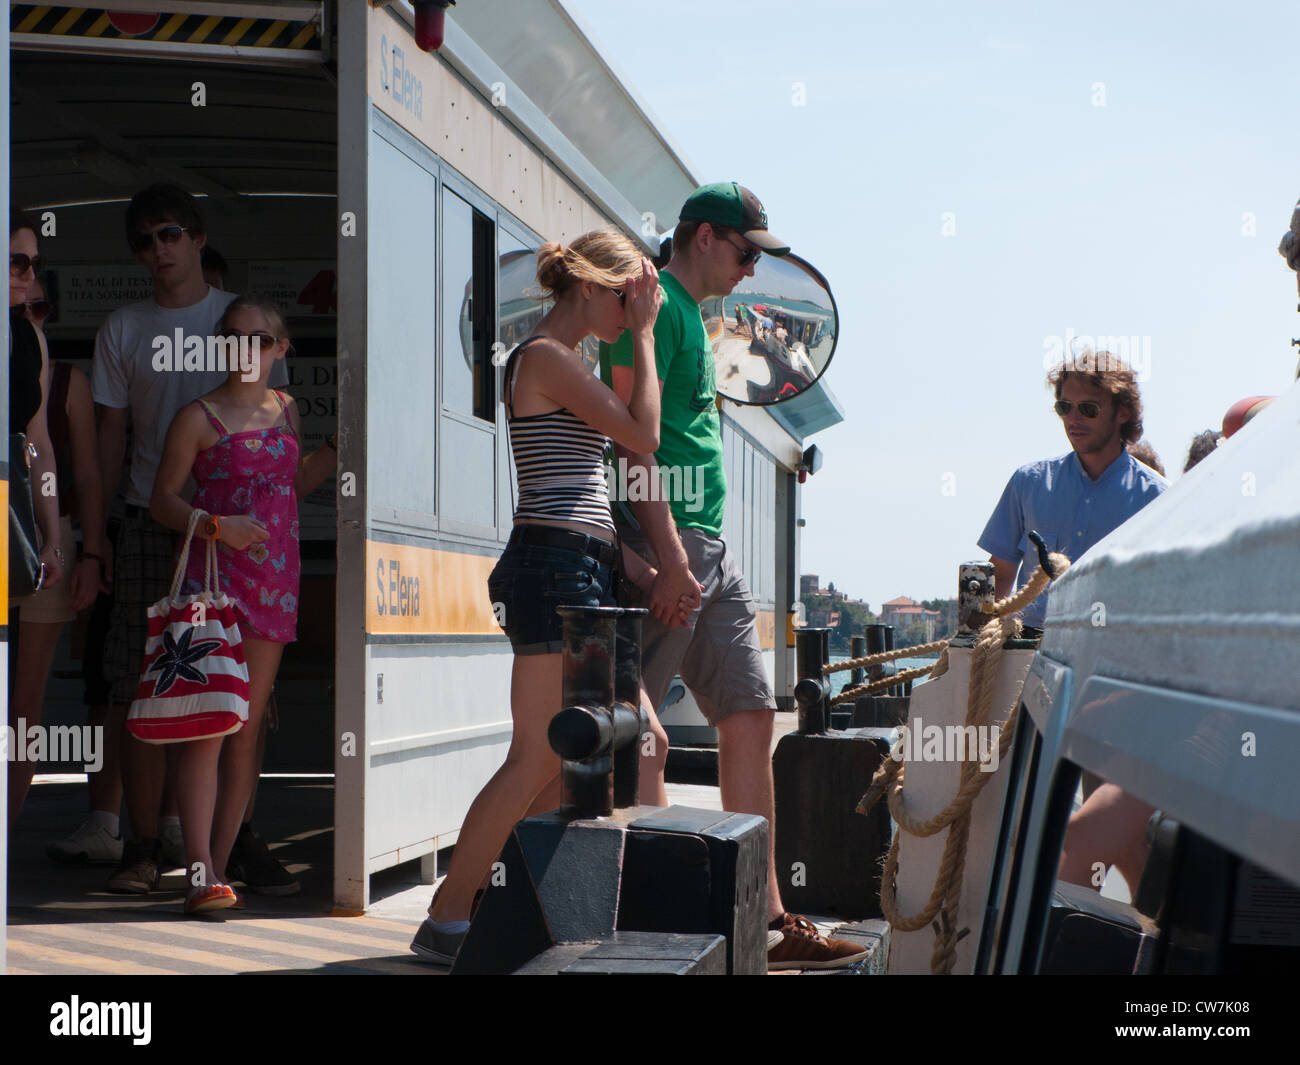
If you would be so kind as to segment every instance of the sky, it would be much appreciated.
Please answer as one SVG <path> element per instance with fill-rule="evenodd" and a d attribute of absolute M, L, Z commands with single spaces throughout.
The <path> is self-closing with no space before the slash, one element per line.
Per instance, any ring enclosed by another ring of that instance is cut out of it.
<path fill-rule="evenodd" d="M 877 609 L 887 599 L 955 596 L 958 564 L 985 556 L 975 544 L 1014 468 L 1070 450 L 1044 381 L 1047 362 L 1070 335 L 1124 337 L 1141 381 L 1146 437 L 1175 481 L 1195 433 L 1219 426 L 1229 405 L 1246 396 L 1277 394 L 1294 383 L 1300 333 L 1295 276 L 1275 251 L 1300 194 L 1300 127 L 1295 54 L 1300 7 L 1291 2 L 1054 5 L 986 0 L 979 5 L 935 0 L 660 1 L 651 9 L 599 0 L 561 0 L 703 181 L 738 180 L 761 197 L 773 231 L 827 276 L 841 316 L 839 345 L 825 380 L 846 411 L 845 422 L 811 437 L 824 453 L 824 467 L 803 486 L 801 568 Z M 734 137 L 736 113 L 748 115 L 753 137 Z"/>

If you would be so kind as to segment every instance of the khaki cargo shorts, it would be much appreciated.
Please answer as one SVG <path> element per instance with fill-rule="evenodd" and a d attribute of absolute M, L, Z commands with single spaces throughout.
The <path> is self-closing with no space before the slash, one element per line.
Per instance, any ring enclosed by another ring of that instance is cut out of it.
<path fill-rule="evenodd" d="M 667 628 L 651 615 L 644 620 L 642 673 L 645 686 L 654 708 L 660 708 L 675 675 L 681 676 L 708 722 L 715 727 L 731 714 L 744 710 L 777 709 L 757 638 L 756 612 L 746 579 L 723 540 L 692 528 L 683 528 L 678 530 L 694 575 L 703 586 L 700 605 L 686 627 Z M 655 566 L 658 561 L 643 535 L 623 529 L 622 541 Z M 649 605 L 641 601 L 624 605 Z"/>

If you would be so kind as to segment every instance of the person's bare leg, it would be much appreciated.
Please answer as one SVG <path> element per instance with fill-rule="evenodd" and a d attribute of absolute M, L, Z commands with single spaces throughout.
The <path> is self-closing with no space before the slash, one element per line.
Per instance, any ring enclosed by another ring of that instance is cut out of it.
<path fill-rule="evenodd" d="M 1077 812 L 1070 817 L 1058 872 L 1058 879 L 1075 884 L 1098 888 L 1107 868 L 1114 864 L 1129 885 L 1130 892 L 1135 892 L 1146 860 L 1148 848 L 1145 841 L 1146 825 L 1153 811 L 1152 807 L 1125 793 L 1114 784 L 1102 784 L 1088 798 Z"/>
<path fill-rule="evenodd" d="M 664 778 L 669 745 L 669 740 L 653 709 L 647 692 L 642 687 L 640 696 L 641 706 L 646 709 L 649 719 L 649 737 L 643 735 L 638 741 L 640 748 L 640 758 L 638 788 L 638 801 L 643 805 L 663 807 L 668 806 Z"/>
<path fill-rule="evenodd" d="M 256 756 L 256 773 L 253 791 L 249 798 L 242 820 L 243 824 L 251 823 L 258 790 L 257 783 L 260 779 L 265 757 L 272 707 L 273 709 L 275 697 L 274 685 L 267 701 L 267 712 L 263 715 L 261 727 L 257 737 Z"/>
<path fill-rule="evenodd" d="M 456 846 L 448 873 L 428 911 L 436 922 L 450 922 L 469 919 L 473 896 L 483 879 L 484 872 L 496 860 L 510 832 L 541 792 L 558 775 L 559 759 L 550 749 L 545 731 L 558 708 L 561 688 L 561 654 L 515 656 L 512 676 L 511 695 L 514 730 L 506 760 L 480 792 L 469 809 Z"/>
<path fill-rule="evenodd" d="M 89 807 L 91 811 L 102 811 L 116 816 L 120 814 L 123 796 L 121 754 L 122 721 L 114 721 L 106 705 L 87 706 L 87 722 L 93 728 L 100 728 L 102 732 L 103 761 L 99 772 L 88 776 Z"/>
<path fill-rule="evenodd" d="M 20 719 L 25 729 L 41 723 L 46 685 L 54 653 L 65 623 L 21 622 L 19 638 L 20 647 L 9 708 L 9 723 L 16 731 Z M 11 831 L 15 826 L 36 768 L 34 760 L 10 761 L 8 780 L 8 823 Z"/>
<path fill-rule="evenodd" d="M 284 647 L 282 643 L 245 637 L 243 644 L 250 677 L 250 714 L 248 722 L 237 732 L 226 736 L 219 763 L 219 783 L 213 821 L 211 851 L 219 879 L 224 882 L 227 863 L 251 796 L 257 785 L 257 743 L 269 696 Z"/>
<path fill-rule="evenodd" d="M 212 824 L 218 787 L 217 769 L 224 738 L 217 737 L 177 744 L 174 758 L 177 784 L 176 797 L 186 854 L 186 876 L 191 893 L 197 889 L 222 881 L 215 871 L 211 850 Z"/>
<path fill-rule="evenodd" d="M 723 719 L 717 727 L 719 738 L 719 778 L 723 810 L 765 816 L 769 824 L 768 921 L 776 919 L 784 913 L 775 861 L 774 836 L 774 789 L 771 762 L 771 748 L 774 724 L 774 712 L 770 710 L 738 711 Z"/>
<path fill-rule="evenodd" d="M 160 745 L 146 743 L 124 731 L 122 738 L 122 772 L 124 793 L 133 836 L 138 839 L 157 839 L 159 834 L 158 821 L 166 773 L 165 752 Z M 124 725 L 129 707 L 124 704 L 111 708 L 110 718 L 115 716 Z"/>
<path fill-rule="evenodd" d="M 562 800 L 561 778 L 558 771 L 551 780 L 544 785 L 534 798 L 525 812 L 523 817 L 532 817 L 558 809 Z"/>

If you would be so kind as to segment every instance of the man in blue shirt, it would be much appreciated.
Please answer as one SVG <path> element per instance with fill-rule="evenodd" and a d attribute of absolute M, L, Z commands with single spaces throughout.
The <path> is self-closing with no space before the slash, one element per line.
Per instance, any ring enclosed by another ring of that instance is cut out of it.
<path fill-rule="evenodd" d="M 1031 529 L 1041 534 L 1049 551 L 1060 551 L 1073 561 L 1169 487 L 1167 480 L 1129 455 L 1126 446 L 1142 436 L 1142 406 L 1135 374 L 1104 351 L 1059 366 L 1047 376 L 1056 395 L 1055 407 L 1073 449 L 1071 453 L 1022 466 L 1012 476 L 977 544 L 992 555 L 998 599 L 1027 583 L 1038 565 L 1037 551 L 1026 535 Z M 1024 609 L 1021 616 L 1027 629 L 1041 630 L 1048 600 L 1045 592 Z"/>

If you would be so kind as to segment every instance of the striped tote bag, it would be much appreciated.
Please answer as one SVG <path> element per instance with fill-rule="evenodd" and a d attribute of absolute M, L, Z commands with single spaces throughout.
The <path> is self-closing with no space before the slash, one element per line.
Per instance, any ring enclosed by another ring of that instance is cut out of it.
<path fill-rule="evenodd" d="M 149 628 L 141 677 L 126 723 L 130 733 L 145 742 L 160 744 L 219 737 L 238 731 L 249 718 L 249 677 L 236 616 L 226 594 L 220 588 L 215 540 L 206 540 L 205 590 L 201 594 L 181 597 L 179 593 L 197 520 L 205 513 L 193 510 L 169 595 L 148 608 Z"/>

